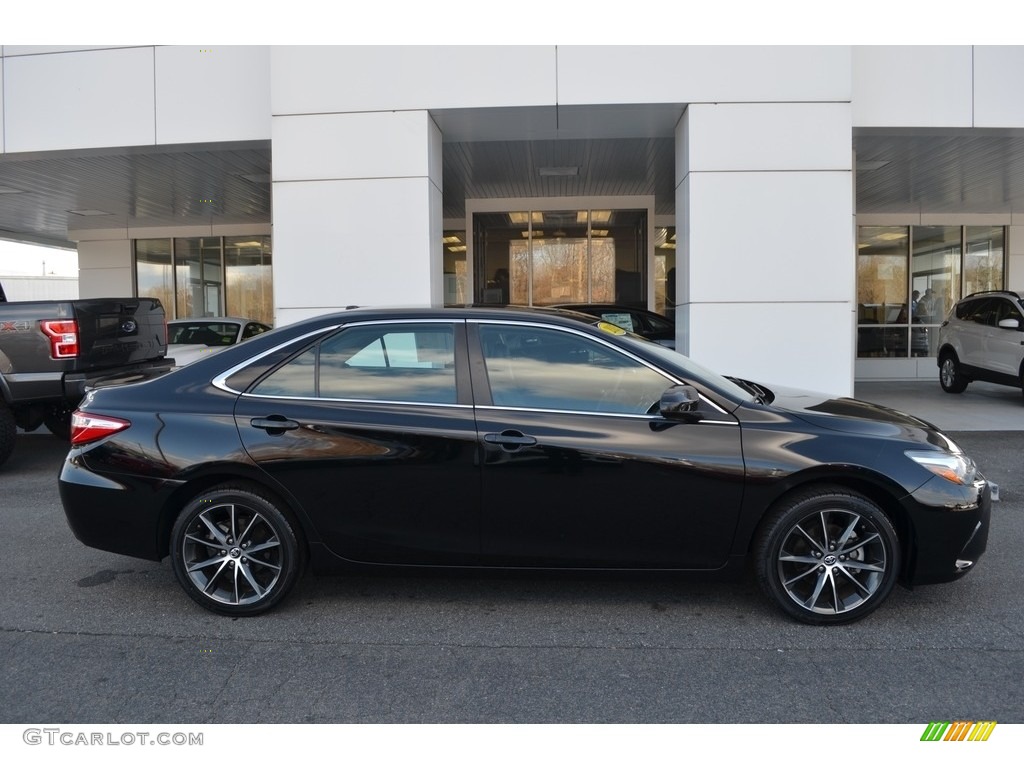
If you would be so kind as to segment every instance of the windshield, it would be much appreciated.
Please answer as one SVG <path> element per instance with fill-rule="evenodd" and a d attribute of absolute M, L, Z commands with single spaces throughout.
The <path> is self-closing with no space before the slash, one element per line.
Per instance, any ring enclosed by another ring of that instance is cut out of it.
<path fill-rule="evenodd" d="M 175 345 L 188 344 L 210 346 L 226 346 L 236 343 L 239 327 L 238 323 L 222 322 L 198 322 L 174 323 L 168 324 L 168 344 Z"/>
<path fill-rule="evenodd" d="M 705 367 L 688 357 L 674 350 L 633 334 L 628 334 L 631 338 L 644 345 L 646 352 L 653 357 L 662 359 L 675 368 L 682 368 L 686 379 L 704 383 L 713 388 L 729 399 L 735 402 L 745 402 L 757 399 L 756 394 L 726 377 Z"/>

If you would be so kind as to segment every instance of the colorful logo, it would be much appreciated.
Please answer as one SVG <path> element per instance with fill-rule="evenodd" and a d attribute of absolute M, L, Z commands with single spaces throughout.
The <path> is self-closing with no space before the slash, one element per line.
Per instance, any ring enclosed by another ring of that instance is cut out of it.
<path fill-rule="evenodd" d="M 920 741 L 987 741 L 996 726 L 996 721 L 961 721 L 947 722 L 930 722 L 921 737 Z"/>

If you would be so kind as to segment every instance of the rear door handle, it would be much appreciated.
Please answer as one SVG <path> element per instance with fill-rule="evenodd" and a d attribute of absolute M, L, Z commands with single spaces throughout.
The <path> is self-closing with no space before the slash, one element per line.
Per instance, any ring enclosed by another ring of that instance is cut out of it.
<path fill-rule="evenodd" d="M 281 416 L 272 416 L 265 418 L 252 418 L 250 423 L 253 427 L 266 430 L 270 434 L 282 434 L 286 431 L 296 429 L 300 426 L 299 423 Z"/>
<path fill-rule="evenodd" d="M 514 451 L 524 447 L 533 446 L 537 444 L 536 438 L 524 434 L 517 430 L 510 429 L 499 433 L 486 433 L 483 438 L 486 443 L 499 446 L 505 450 Z"/>

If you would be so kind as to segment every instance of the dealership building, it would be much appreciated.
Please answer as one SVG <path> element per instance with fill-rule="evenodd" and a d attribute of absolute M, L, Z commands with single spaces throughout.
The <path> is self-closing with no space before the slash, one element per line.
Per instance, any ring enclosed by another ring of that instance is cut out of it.
<path fill-rule="evenodd" d="M 3 46 L 0 66 L 0 238 L 78 248 L 80 296 L 160 296 L 171 316 L 241 314 L 279 325 L 352 305 L 614 302 L 657 310 L 676 319 L 678 349 L 720 372 L 848 395 L 857 380 L 937 378 L 936 338 L 943 316 L 959 297 L 979 290 L 1024 287 L 1024 101 L 1019 98 L 1024 46 L 435 46 Z"/>

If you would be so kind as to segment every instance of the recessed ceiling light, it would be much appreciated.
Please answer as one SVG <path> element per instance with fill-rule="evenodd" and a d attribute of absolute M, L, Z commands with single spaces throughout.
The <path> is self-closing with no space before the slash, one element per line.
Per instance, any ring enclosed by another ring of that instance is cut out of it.
<path fill-rule="evenodd" d="M 579 172 L 579 166 L 550 166 L 539 168 L 539 175 L 543 177 L 546 176 L 577 176 Z"/>
<path fill-rule="evenodd" d="M 257 173 L 255 174 L 243 174 L 238 177 L 254 183 L 268 183 L 271 181 L 271 177 L 269 173 Z"/>
<path fill-rule="evenodd" d="M 876 160 L 872 161 L 858 161 L 856 164 L 856 170 L 861 171 L 866 171 L 877 170 L 889 164 L 891 161 L 883 160 Z"/>
<path fill-rule="evenodd" d="M 114 214 L 108 212 L 92 209 L 83 209 L 79 210 L 69 210 L 68 213 L 80 216 L 109 216 Z"/>
<path fill-rule="evenodd" d="M 16 194 L 23 193 L 23 190 L 2 186 L 0 186 L 0 194 Z"/>

